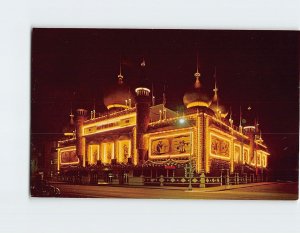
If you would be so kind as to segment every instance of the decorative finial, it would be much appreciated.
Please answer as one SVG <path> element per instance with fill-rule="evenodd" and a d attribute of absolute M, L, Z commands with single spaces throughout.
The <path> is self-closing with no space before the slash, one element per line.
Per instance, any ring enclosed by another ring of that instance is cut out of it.
<path fill-rule="evenodd" d="M 230 115 L 229 122 L 231 126 L 232 127 L 233 127 L 233 123 L 232 114 L 232 110 L 230 105 Z"/>
<path fill-rule="evenodd" d="M 152 95 L 152 106 L 156 105 L 155 104 L 155 100 L 154 91 L 154 86 L 152 81 L 152 93 L 151 91 Z"/>
<path fill-rule="evenodd" d="M 215 68 L 214 76 L 215 82 L 215 88 L 213 90 L 215 93 L 216 96 L 218 91 L 217 85 L 216 72 L 216 66 Z"/>
<path fill-rule="evenodd" d="M 241 104 L 240 106 L 240 118 L 239 127 L 242 127 L 242 115 Z"/>
<path fill-rule="evenodd" d="M 215 82 L 215 86 L 213 90 L 214 94 L 215 92 L 213 99 L 215 102 L 216 100 L 217 107 L 217 111 L 218 115 L 221 115 L 221 111 L 219 109 L 219 101 L 217 93 L 218 92 L 217 83 L 216 72 L 216 68 L 215 66 L 214 76 Z"/>
<path fill-rule="evenodd" d="M 74 125 L 74 115 L 72 109 L 72 101 L 71 104 L 71 109 L 69 117 L 70 115 L 70 125 Z"/>
<path fill-rule="evenodd" d="M 144 57 L 142 63 L 141 61 L 141 66 L 144 67 L 145 67 L 146 63 L 145 65 L 145 60 Z"/>
<path fill-rule="evenodd" d="M 197 69 L 195 74 L 194 75 L 194 76 L 196 79 L 194 86 L 196 88 L 200 88 L 201 86 L 200 80 L 199 79 L 201 75 L 199 72 L 198 65 L 198 52 L 197 54 L 197 64 L 196 65 Z"/>
<path fill-rule="evenodd" d="M 262 136 L 262 131 L 260 129 L 260 140 L 263 141 Z"/>
<path fill-rule="evenodd" d="M 166 103 L 166 93 L 165 95 L 166 89 L 166 85 L 164 82 L 163 95 L 163 107 L 165 107 Z"/>
<path fill-rule="evenodd" d="M 122 74 L 122 66 L 121 57 L 120 60 L 120 64 L 119 71 L 119 75 L 117 76 L 118 78 L 118 84 L 123 84 L 123 80 L 124 78 Z"/>

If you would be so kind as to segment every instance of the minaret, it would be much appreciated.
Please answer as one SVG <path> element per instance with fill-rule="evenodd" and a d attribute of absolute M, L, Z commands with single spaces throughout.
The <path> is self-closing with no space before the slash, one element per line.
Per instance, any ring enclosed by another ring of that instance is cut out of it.
<path fill-rule="evenodd" d="M 87 110 L 83 109 L 77 109 L 76 114 L 76 150 L 78 158 L 79 158 L 80 164 L 81 165 L 85 167 L 85 143 L 86 145 L 85 137 L 83 137 L 83 123 L 87 118 Z"/>
<path fill-rule="evenodd" d="M 146 151 L 145 144 L 143 138 L 143 137 L 147 130 L 150 120 L 150 109 L 151 101 L 150 90 L 147 86 L 146 81 L 146 75 L 145 70 L 146 64 L 144 58 L 141 64 L 141 75 L 138 86 L 135 90 L 136 94 L 136 133 L 137 131 L 136 139 L 136 147 L 138 154 L 138 159 L 140 164 L 141 164 L 145 161 Z"/>

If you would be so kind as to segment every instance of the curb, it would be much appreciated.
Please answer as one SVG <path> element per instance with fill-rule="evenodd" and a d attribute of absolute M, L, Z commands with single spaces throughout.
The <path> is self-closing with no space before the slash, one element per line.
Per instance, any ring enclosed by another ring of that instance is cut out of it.
<path fill-rule="evenodd" d="M 123 185 L 105 184 L 85 185 L 81 185 L 84 186 L 97 186 L 114 187 L 133 188 L 141 188 L 152 189 L 171 190 L 181 190 L 187 192 L 206 192 L 223 191 L 235 189 L 245 188 L 250 187 L 266 185 L 270 185 L 275 183 L 277 182 L 262 182 L 260 183 L 253 183 L 237 185 L 233 185 L 225 186 L 227 185 L 213 187 L 201 188 L 197 187 L 192 190 L 188 190 L 187 191 L 188 187 L 184 187 L 166 186 L 156 186 L 136 185 Z M 64 182 L 55 182 L 57 181 L 51 182 L 51 181 L 48 183 L 55 184 L 78 185 L 80 184 L 71 184 Z"/>

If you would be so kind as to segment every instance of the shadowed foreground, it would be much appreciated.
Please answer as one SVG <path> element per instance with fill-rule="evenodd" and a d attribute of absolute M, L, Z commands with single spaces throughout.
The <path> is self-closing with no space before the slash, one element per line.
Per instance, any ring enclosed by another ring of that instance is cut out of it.
<path fill-rule="evenodd" d="M 61 192 L 61 197 L 72 197 L 95 198 L 152 198 L 179 199 L 177 198 L 186 199 L 216 199 L 261 200 L 298 200 L 298 183 L 293 182 L 285 183 L 277 183 L 260 183 L 244 185 L 231 186 L 230 189 L 223 189 L 226 187 L 207 188 L 205 189 L 195 188 L 191 191 L 187 191 L 187 188 L 177 187 L 150 187 L 144 186 L 140 187 L 104 186 L 106 185 L 98 186 L 74 185 L 59 183 L 55 183 L 55 186 L 59 188 Z"/>

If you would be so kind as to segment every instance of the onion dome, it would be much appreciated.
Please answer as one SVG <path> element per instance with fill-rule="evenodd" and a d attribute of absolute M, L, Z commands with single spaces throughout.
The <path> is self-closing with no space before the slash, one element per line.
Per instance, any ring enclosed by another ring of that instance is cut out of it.
<path fill-rule="evenodd" d="M 228 111 L 226 110 L 225 106 L 220 104 L 219 101 L 220 103 L 219 98 L 217 93 L 218 91 L 217 85 L 215 80 L 215 88 L 213 90 L 215 94 L 214 94 L 213 98 L 209 107 L 215 112 L 216 116 L 222 118 L 220 117 L 224 118 L 228 115 Z M 216 71 L 215 73 L 215 79 L 216 77 Z"/>
<path fill-rule="evenodd" d="M 194 87 L 192 90 L 188 91 L 184 94 L 183 101 L 184 104 L 188 109 L 194 107 L 208 107 L 210 104 L 210 100 L 204 89 L 201 84 L 199 79 L 201 75 L 198 70 L 198 63 L 197 65 L 197 70 L 194 76 L 196 80 L 195 81 Z"/>
<path fill-rule="evenodd" d="M 128 85 L 124 84 L 124 78 L 121 72 L 121 64 L 120 67 L 120 74 L 116 77 L 118 77 L 118 81 L 117 85 L 115 85 L 107 89 L 104 94 L 104 100 L 103 98 L 104 104 L 108 110 L 114 109 L 118 109 L 122 110 L 125 109 L 130 108 L 135 105 L 134 104 L 134 97 L 130 91 L 130 89 Z"/>

